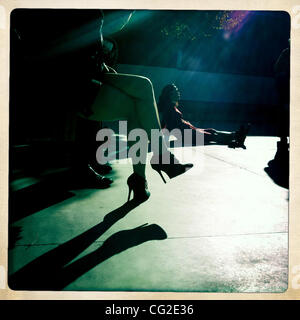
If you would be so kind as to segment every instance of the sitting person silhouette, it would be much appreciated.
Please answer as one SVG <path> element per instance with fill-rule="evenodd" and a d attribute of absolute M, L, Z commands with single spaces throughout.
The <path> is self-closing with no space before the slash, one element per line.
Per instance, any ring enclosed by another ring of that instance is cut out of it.
<path fill-rule="evenodd" d="M 128 130 L 139 129 L 143 129 L 147 134 L 148 139 L 150 139 L 153 128 L 159 132 L 160 148 L 152 150 L 153 154 L 151 161 L 151 167 L 160 174 L 164 182 L 165 182 L 161 172 L 165 172 L 169 178 L 173 178 L 183 173 L 194 165 L 190 164 L 181 164 L 177 158 L 169 151 L 165 142 L 161 129 L 155 97 L 152 83 L 149 79 L 138 75 L 126 74 L 120 74 L 110 67 L 106 65 L 103 55 L 103 43 L 102 28 L 104 17 L 103 12 L 100 18 L 98 49 L 98 53 L 94 60 L 96 67 L 92 68 L 93 72 L 86 78 L 87 82 L 86 85 L 89 89 L 85 90 L 84 99 L 82 99 L 82 110 L 77 114 L 84 119 L 98 122 L 103 121 L 110 121 L 123 120 L 127 121 Z M 147 182 L 145 175 L 146 161 L 147 154 L 139 163 L 133 163 L 133 174 L 129 176 L 127 183 L 129 190 L 128 201 L 130 197 L 132 190 L 136 201 L 146 201 L 150 195 Z M 144 144 L 149 144 L 147 139 Z M 165 163 L 166 158 L 170 161 Z"/>
<path fill-rule="evenodd" d="M 218 131 L 212 128 L 202 129 L 196 127 L 186 120 L 184 120 L 183 115 L 179 108 L 180 93 L 177 87 L 173 84 L 167 84 L 163 89 L 159 98 L 158 107 L 162 128 L 168 129 L 170 131 L 176 128 L 181 130 L 188 129 L 192 129 L 194 133 L 198 132 L 204 134 L 204 144 L 214 143 L 227 145 L 231 148 L 241 148 L 246 149 L 244 142 L 247 134 L 249 130 L 249 123 L 247 127 L 241 126 L 239 130 L 235 132 L 230 132 Z M 195 139 L 193 139 L 193 144 L 195 144 Z"/>

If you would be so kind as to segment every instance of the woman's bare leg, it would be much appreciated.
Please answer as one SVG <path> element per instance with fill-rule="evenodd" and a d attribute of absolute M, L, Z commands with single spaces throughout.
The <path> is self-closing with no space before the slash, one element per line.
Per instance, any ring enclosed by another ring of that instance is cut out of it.
<path fill-rule="evenodd" d="M 139 163 L 133 164 L 133 172 L 145 178 L 145 170 L 146 166 L 147 154 L 145 153 L 141 153 L 140 156 L 140 161 Z M 129 132 L 134 129 L 139 128 L 141 128 L 141 125 L 139 121 L 136 117 L 134 113 L 131 118 L 128 119 L 128 132 Z M 135 142 L 128 141 L 129 146 L 130 146 Z M 148 148 L 148 145 L 144 147 Z"/>
<path fill-rule="evenodd" d="M 210 133 L 210 135 L 205 135 L 205 138 L 208 140 L 206 141 L 214 142 L 227 145 L 228 144 L 234 139 L 235 135 L 235 133 L 230 132 L 220 131 L 210 128 L 208 129 L 204 129 L 205 131 Z"/>
<path fill-rule="evenodd" d="M 143 128 L 147 133 L 149 138 L 151 135 L 151 130 L 154 129 L 158 130 L 160 133 L 158 137 L 159 139 L 158 144 L 158 148 L 153 148 L 152 151 L 159 154 L 166 153 L 168 150 L 164 139 L 161 133 L 161 128 L 158 111 L 153 88 L 151 81 L 147 78 L 140 76 L 125 74 L 109 74 L 104 74 L 104 82 L 110 84 L 134 99 L 136 107 L 136 112 L 135 116 L 140 124 L 140 128 Z"/>
<path fill-rule="evenodd" d="M 152 84 L 147 78 L 130 75 L 106 74 L 105 77 L 104 83 L 100 88 L 97 96 L 91 108 L 94 113 L 88 118 L 91 120 L 105 121 L 122 120 L 128 120 L 128 129 L 142 128 L 146 131 L 149 137 L 151 137 L 151 130 L 156 129 L 160 130 L 160 125 Z M 145 167 L 146 159 L 141 163 L 132 165 L 135 172 L 142 176 L 145 176 Z M 167 148 L 162 138 L 160 144 L 162 151 L 166 151 Z"/>
<path fill-rule="evenodd" d="M 118 89 L 133 99 L 134 99 L 136 106 L 136 113 L 143 129 L 146 130 L 149 136 L 151 135 L 151 129 L 161 129 L 159 117 L 156 103 L 153 88 L 151 81 L 147 78 L 141 76 L 121 74 L 108 73 L 104 75 L 104 83 L 108 84 Z"/>

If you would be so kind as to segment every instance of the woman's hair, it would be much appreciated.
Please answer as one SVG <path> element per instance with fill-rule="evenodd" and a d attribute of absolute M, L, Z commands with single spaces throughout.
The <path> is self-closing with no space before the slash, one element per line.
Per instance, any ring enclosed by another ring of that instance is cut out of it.
<path fill-rule="evenodd" d="M 167 84 L 163 89 L 160 96 L 159 95 L 158 108 L 159 112 L 163 112 L 165 108 L 168 108 L 172 102 L 171 98 L 171 94 L 174 90 L 178 91 L 177 86 L 176 88 L 175 84 Z"/>

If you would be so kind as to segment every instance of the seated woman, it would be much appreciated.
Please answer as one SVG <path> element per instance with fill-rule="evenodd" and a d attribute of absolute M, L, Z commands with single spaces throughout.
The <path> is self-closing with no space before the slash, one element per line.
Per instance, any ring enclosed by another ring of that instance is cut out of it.
<path fill-rule="evenodd" d="M 100 20 L 100 40 L 98 44 L 99 48 L 97 58 L 97 64 L 98 74 L 89 79 L 87 86 L 90 88 L 84 91 L 88 93 L 82 104 L 84 108 L 78 115 L 88 120 L 99 121 L 106 121 L 127 120 L 128 131 L 135 129 L 143 129 L 147 134 L 150 140 L 152 128 L 160 131 L 160 148 L 152 150 L 153 154 L 151 161 L 151 167 L 159 173 L 163 179 L 162 172 L 164 172 L 171 178 L 178 176 L 193 166 L 192 164 L 180 164 L 178 160 L 168 150 L 162 135 L 156 102 L 152 84 L 150 80 L 142 76 L 126 74 L 120 74 L 105 64 L 103 57 L 103 39 L 102 35 L 103 13 Z M 134 199 L 140 201 L 144 201 L 148 199 L 150 195 L 145 175 L 146 158 L 146 153 L 139 163 L 133 163 L 133 174 L 128 178 L 127 182 L 129 189 L 128 201 L 132 190 L 134 193 Z M 165 158 L 171 159 L 168 164 L 164 163 Z"/>
<path fill-rule="evenodd" d="M 161 94 L 159 98 L 158 107 L 159 112 L 161 121 L 162 128 L 166 128 L 170 131 L 176 128 L 181 130 L 188 129 L 192 129 L 196 134 L 196 130 L 197 131 L 204 134 L 204 144 L 214 143 L 227 145 L 232 148 L 241 148 L 246 149 L 244 142 L 247 134 L 249 130 L 249 123 L 245 129 L 242 125 L 239 130 L 235 132 L 230 132 L 218 131 L 212 128 L 202 129 L 198 128 L 194 126 L 189 122 L 183 119 L 183 115 L 179 108 L 180 93 L 177 87 L 173 84 L 167 84 L 163 89 Z"/>

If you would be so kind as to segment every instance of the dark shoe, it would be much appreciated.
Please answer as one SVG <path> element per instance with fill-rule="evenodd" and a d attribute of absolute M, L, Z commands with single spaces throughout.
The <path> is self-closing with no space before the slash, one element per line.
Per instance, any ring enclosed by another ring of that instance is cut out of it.
<path fill-rule="evenodd" d="M 274 160 L 278 162 L 285 161 L 288 159 L 289 155 L 289 144 L 285 141 L 280 141 L 278 142 L 277 143 L 277 150 L 275 155 Z"/>
<path fill-rule="evenodd" d="M 162 171 L 166 173 L 170 179 L 175 177 L 186 172 L 188 170 L 194 166 L 190 163 L 186 164 L 180 164 L 178 160 L 173 154 L 169 152 L 167 155 L 167 153 L 157 156 L 153 156 L 150 162 L 153 169 L 159 173 L 165 184 L 166 182 L 162 174 Z M 167 160 L 170 159 L 169 161 Z"/>
<path fill-rule="evenodd" d="M 235 136 L 233 140 L 228 145 L 229 148 L 241 148 L 246 149 L 246 147 L 244 143 L 248 133 L 250 129 L 250 125 L 249 122 L 245 128 L 243 125 L 239 128 L 239 130 L 235 132 Z"/>
<path fill-rule="evenodd" d="M 150 196 L 150 192 L 149 192 L 147 183 L 146 179 L 135 173 L 134 173 L 128 178 L 127 182 L 129 189 L 128 201 L 130 200 L 130 196 L 133 189 L 134 196 L 134 200 L 141 202 L 143 202 L 147 200 Z"/>
<path fill-rule="evenodd" d="M 89 164 L 88 166 L 88 170 L 86 178 L 86 183 L 87 181 L 88 186 L 93 187 L 100 188 L 100 189 L 109 187 L 113 181 L 112 179 L 105 177 L 96 172 Z"/>
<path fill-rule="evenodd" d="M 108 164 L 100 164 L 96 162 L 88 164 L 93 168 L 94 171 L 101 175 L 105 175 L 111 172 L 112 171 L 112 167 Z"/>
<path fill-rule="evenodd" d="M 288 143 L 283 141 L 279 141 L 278 143 L 277 141 L 277 150 L 274 159 L 268 162 L 268 166 L 272 168 L 283 167 L 289 166 L 289 145 Z"/>

